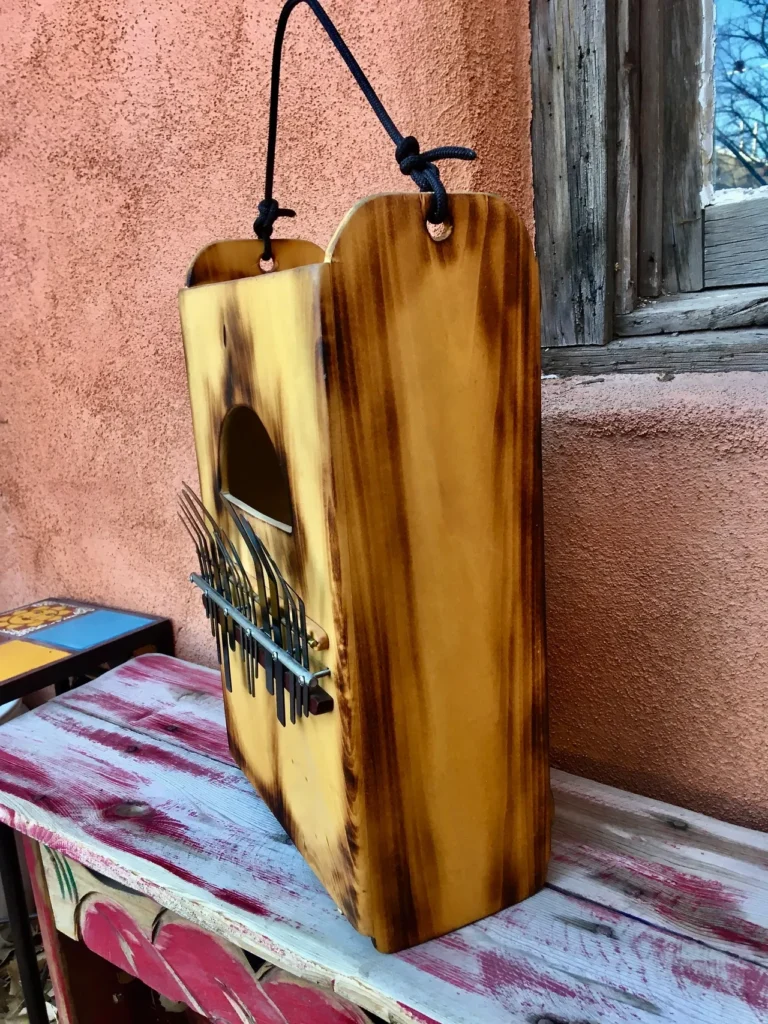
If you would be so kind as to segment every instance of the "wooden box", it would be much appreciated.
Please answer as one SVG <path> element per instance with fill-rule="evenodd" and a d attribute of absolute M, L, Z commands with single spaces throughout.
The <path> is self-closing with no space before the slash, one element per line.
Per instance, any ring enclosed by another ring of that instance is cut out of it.
<path fill-rule="evenodd" d="M 502 198 L 480 194 L 451 195 L 451 236 L 436 242 L 424 226 L 428 196 L 397 194 L 366 199 L 346 216 L 326 252 L 306 241 L 275 241 L 276 269 L 262 273 L 260 241 L 218 242 L 198 255 L 180 301 L 202 500 L 247 565 L 248 555 L 220 493 L 229 493 L 306 607 L 315 646 L 310 656 L 313 669 L 331 669 L 322 684 L 333 700 L 332 712 L 281 725 L 262 680 L 250 693 L 239 658 L 232 658 L 232 689 L 224 692 L 232 755 L 286 829 L 346 917 L 382 951 L 397 951 L 491 914 L 534 893 L 545 881 L 550 829 L 545 672 L 540 416 L 539 286 L 535 258 L 523 224 Z"/>

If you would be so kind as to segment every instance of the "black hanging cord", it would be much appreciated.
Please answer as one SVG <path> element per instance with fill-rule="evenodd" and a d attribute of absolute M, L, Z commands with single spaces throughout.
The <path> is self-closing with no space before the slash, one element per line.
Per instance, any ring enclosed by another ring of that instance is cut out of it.
<path fill-rule="evenodd" d="M 287 0 L 280 13 L 273 48 L 268 140 L 264 198 L 259 204 L 259 214 L 254 224 L 254 232 L 264 243 L 263 259 L 269 262 L 272 258 L 271 238 L 275 221 L 280 217 L 294 217 L 295 211 L 281 208 L 273 196 L 273 189 L 278 116 L 280 74 L 283 42 L 289 16 L 300 3 L 306 3 L 314 13 L 347 66 L 374 112 L 396 146 L 395 157 L 402 173 L 411 177 L 422 192 L 433 193 L 427 216 L 428 221 L 438 224 L 446 221 L 448 216 L 448 197 L 435 161 L 446 159 L 475 160 L 476 154 L 472 149 L 455 146 L 437 147 L 422 153 L 415 137 L 402 135 L 387 112 L 368 79 L 318 0 Z"/>

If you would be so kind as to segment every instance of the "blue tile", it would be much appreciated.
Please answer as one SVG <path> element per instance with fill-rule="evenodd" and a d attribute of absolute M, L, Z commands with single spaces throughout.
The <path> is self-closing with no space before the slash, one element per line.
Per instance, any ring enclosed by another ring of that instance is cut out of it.
<path fill-rule="evenodd" d="M 96 610 L 90 614 L 68 620 L 36 631 L 33 638 L 43 644 L 52 644 L 69 650 L 80 651 L 108 641 L 151 623 L 151 619 L 110 610 Z"/>

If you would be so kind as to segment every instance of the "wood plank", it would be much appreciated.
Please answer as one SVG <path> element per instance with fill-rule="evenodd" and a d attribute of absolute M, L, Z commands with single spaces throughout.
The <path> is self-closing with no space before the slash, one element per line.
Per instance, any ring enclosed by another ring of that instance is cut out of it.
<path fill-rule="evenodd" d="M 552 780 L 556 809 L 549 883 L 569 892 L 699 940 L 720 949 L 768 964 L 768 843 L 765 835 L 554 770 Z M 179 706 L 170 694 L 187 692 L 200 685 L 207 708 L 210 683 L 218 687 L 218 674 L 162 656 L 148 655 L 117 669 L 88 686 L 94 697 L 87 702 L 78 699 L 86 688 L 58 699 L 61 703 L 81 708 L 120 725 L 142 726 L 156 721 L 154 736 L 206 753 L 214 746 L 210 738 L 215 732 L 224 735 L 223 708 L 219 700 L 217 716 L 212 706 L 208 722 L 209 736 L 197 747 L 199 728 L 169 736 L 163 733 L 161 716 L 146 713 L 154 708 Z M 125 699 L 113 705 L 109 693 L 118 691 Z"/>
<path fill-rule="evenodd" d="M 228 765 L 233 764 L 226 731 L 221 681 L 219 672 L 163 655 L 147 654 L 121 665 L 85 686 L 77 688 L 57 699 L 61 703 L 114 724 L 124 726 L 148 736 L 163 739 L 175 746 L 214 758 Z"/>
<path fill-rule="evenodd" d="M 344 921 L 262 803 L 235 769 L 90 718 L 57 701 L 19 723 L 12 723 L 0 731 L 0 818 L 80 863 L 142 893 L 184 918 L 302 977 L 329 985 L 338 994 L 394 1023 L 429 1020 L 444 1024 L 526 1024 L 539 1019 L 600 1020 L 602 1024 L 651 1024 L 661 1017 L 672 1024 L 711 1024 L 712 1020 L 759 1024 L 768 1009 L 768 971 L 575 896 L 547 889 L 528 901 L 456 933 L 396 955 L 382 956 Z"/>
<path fill-rule="evenodd" d="M 665 64 L 664 57 L 665 21 L 663 0 L 642 0 L 640 12 L 640 142 L 638 241 L 638 294 L 642 296 L 656 296 L 660 294 L 662 277 L 664 160 L 664 114 Z"/>
<path fill-rule="evenodd" d="M 554 770 L 553 787 L 556 803 L 556 824 L 552 865 L 548 881 L 551 886 L 588 898 L 697 939 L 711 946 L 768 967 L 768 835 Z"/>
<path fill-rule="evenodd" d="M 697 291 L 703 288 L 704 276 L 702 194 L 704 158 L 702 147 L 703 125 L 708 116 L 701 106 L 702 64 L 702 42 L 704 38 L 704 5 L 701 0 L 676 0 L 663 5 L 665 20 L 663 58 L 668 69 L 675 69 L 666 78 L 664 89 L 664 172 L 662 193 L 664 210 L 663 265 L 663 288 L 668 293 Z"/>
<path fill-rule="evenodd" d="M 722 330 L 760 326 L 768 326 L 768 287 L 749 287 L 686 293 L 662 297 L 654 301 L 643 302 L 631 312 L 617 317 L 615 323 L 617 336 L 657 335 L 693 331 Z"/>
<path fill-rule="evenodd" d="M 615 216 L 613 206 L 615 171 L 615 133 L 614 129 L 615 55 L 612 5 L 601 3 L 586 4 L 575 0 L 532 0 L 533 152 L 536 243 L 542 282 L 542 344 L 546 346 L 601 345 L 611 336 L 615 251 Z"/>
<path fill-rule="evenodd" d="M 615 315 L 628 313 L 635 307 L 638 285 L 638 205 L 639 151 L 641 111 L 639 99 L 640 77 L 640 16 L 641 0 L 617 0 L 617 132 L 616 189 L 616 252 Z"/>
<path fill-rule="evenodd" d="M 741 201 L 717 204 L 706 209 L 704 238 L 705 282 L 707 288 L 716 288 L 737 285 L 768 283 L 768 198 L 758 198 Z"/>
<path fill-rule="evenodd" d="M 330 441 L 334 457 L 341 643 L 352 697 L 348 742 L 360 744 L 344 762 L 359 773 L 361 817 L 353 820 L 364 865 L 354 883 L 363 886 L 377 948 L 389 952 L 465 924 L 533 894 L 545 881 L 551 818 L 545 671 L 543 525 L 540 449 L 540 372 L 539 281 L 532 245 L 518 216 L 499 197 L 456 193 L 450 197 L 453 234 L 436 245 L 423 228 L 428 201 L 400 195 L 368 200 L 350 212 L 328 249 L 332 286 L 321 295 L 328 359 Z M 473 646 L 470 677 L 457 669 L 466 659 L 466 636 L 455 628 L 455 593 L 483 624 L 483 644 Z"/>
<path fill-rule="evenodd" d="M 761 328 L 743 330 L 692 332 L 677 337 L 666 335 L 621 338 L 599 349 L 551 349 L 542 351 L 542 368 L 544 373 L 566 377 L 578 375 L 594 376 L 613 372 L 636 373 L 662 373 L 745 371 L 762 372 L 768 369 L 768 331 Z"/>

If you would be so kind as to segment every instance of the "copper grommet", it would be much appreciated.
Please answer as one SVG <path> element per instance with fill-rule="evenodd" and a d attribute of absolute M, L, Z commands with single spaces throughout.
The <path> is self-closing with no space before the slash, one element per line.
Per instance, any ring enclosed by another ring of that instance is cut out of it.
<path fill-rule="evenodd" d="M 448 221 L 437 223 L 426 221 L 428 232 L 433 241 L 440 242 L 444 241 L 451 236 L 453 225 Z"/>

